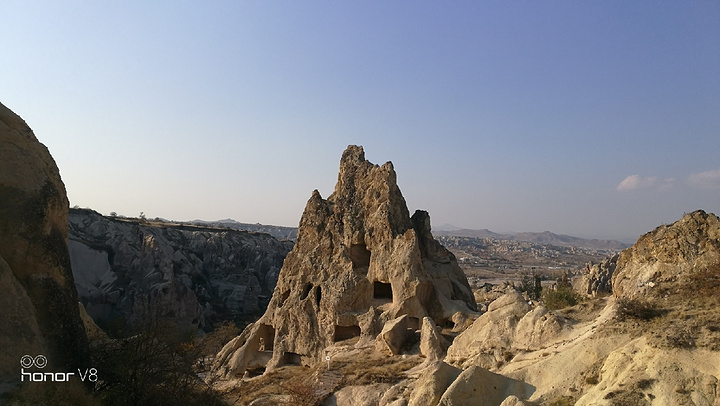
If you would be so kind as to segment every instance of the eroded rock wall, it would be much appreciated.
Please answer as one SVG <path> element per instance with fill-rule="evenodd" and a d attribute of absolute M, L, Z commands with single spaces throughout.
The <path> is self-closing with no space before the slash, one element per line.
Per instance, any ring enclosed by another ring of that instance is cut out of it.
<path fill-rule="evenodd" d="M 213 321 L 259 317 L 265 310 L 272 294 L 284 258 L 293 246 L 291 242 L 278 240 L 266 234 L 208 227 L 155 224 L 127 219 L 105 217 L 91 210 L 70 210 L 70 254 L 79 296 L 88 312 L 99 325 L 109 330 L 128 327 L 159 318 L 171 321 L 182 327 L 208 329 Z"/>
<path fill-rule="evenodd" d="M 88 342 L 79 313 L 67 245 L 68 231 L 68 200 L 58 169 L 47 148 L 39 142 L 29 127 L 21 118 L 0 103 L 0 279 L 2 310 L 0 314 L 0 378 L 20 379 L 19 359 L 24 355 L 46 355 L 51 366 L 68 370 L 87 367 L 89 361 Z"/>

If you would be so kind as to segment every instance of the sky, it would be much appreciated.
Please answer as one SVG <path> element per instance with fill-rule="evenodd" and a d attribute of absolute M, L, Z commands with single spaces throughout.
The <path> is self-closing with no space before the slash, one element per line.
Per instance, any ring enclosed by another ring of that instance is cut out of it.
<path fill-rule="evenodd" d="M 5 1 L 0 2 L 0 101 L 24 118 L 55 158 L 72 204 L 102 212 L 180 220 L 232 218 L 244 222 L 296 226 L 314 188 L 325 198 L 334 190 L 341 153 L 349 144 L 364 145 L 366 158 L 376 164 L 392 161 L 409 210 L 429 210 L 434 228 L 444 224 L 501 232 L 545 230 L 584 237 L 615 238 L 633 242 L 640 235 L 698 208 L 720 215 L 720 2 L 714 1 L 452 1 L 122 1 Z"/>

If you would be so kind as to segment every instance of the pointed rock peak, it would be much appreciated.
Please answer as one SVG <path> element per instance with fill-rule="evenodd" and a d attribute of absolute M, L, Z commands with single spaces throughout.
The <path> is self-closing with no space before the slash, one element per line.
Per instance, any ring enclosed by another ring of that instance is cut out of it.
<path fill-rule="evenodd" d="M 349 145 L 343 153 L 341 160 L 341 167 L 349 165 L 358 165 L 362 163 L 367 162 L 365 159 L 364 150 L 362 146 L 353 145 Z"/>
<path fill-rule="evenodd" d="M 357 339 L 365 346 L 383 332 L 386 323 L 401 318 L 406 325 L 398 339 L 404 337 L 407 328 L 418 329 L 424 317 L 430 317 L 437 325 L 450 326 L 456 315 L 474 313 L 476 304 L 467 280 L 452 254 L 432 238 L 428 212 L 418 211 L 411 220 L 406 203 L 396 183 L 396 175 L 391 163 L 379 166 L 366 161 L 361 146 L 348 146 L 341 159 L 338 180 L 333 193 L 325 200 L 315 191 L 309 199 L 299 225 L 297 243 L 285 259 L 272 299 L 264 316 L 244 333 L 248 338 L 242 346 L 227 349 L 219 359 L 216 370 L 240 374 L 268 355 L 259 355 L 259 351 L 272 351 L 271 359 L 263 364 L 268 371 L 289 363 L 310 365 L 324 357 L 324 350 L 338 341 Z M 264 350 L 260 350 L 259 337 L 265 341 Z"/>

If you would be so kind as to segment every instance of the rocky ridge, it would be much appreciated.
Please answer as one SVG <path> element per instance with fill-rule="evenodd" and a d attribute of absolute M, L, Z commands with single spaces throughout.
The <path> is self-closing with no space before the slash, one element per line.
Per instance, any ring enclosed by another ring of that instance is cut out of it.
<path fill-rule="evenodd" d="M 67 245 L 68 231 L 68 203 L 65 188 L 56 165 L 47 148 L 39 142 L 27 124 L 8 108 L 0 103 L 0 292 L 0 348 L 0 380 L 20 381 L 20 359 L 25 355 L 46 355 L 50 367 L 68 370 L 87 367 L 89 362 L 88 342 L 79 313 Z"/>
<path fill-rule="evenodd" d="M 459 315 L 475 313 L 476 305 L 466 278 L 452 254 L 432 238 L 428 213 L 419 210 L 411 217 L 396 181 L 396 175 L 391 162 L 378 166 L 366 161 L 362 147 L 349 146 L 342 156 L 338 180 L 333 193 L 325 200 L 315 190 L 307 203 L 300 222 L 297 242 L 286 258 L 268 309 L 262 317 L 231 342 L 218 354 L 215 365 L 216 375 L 226 379 L 240 378 L 247 369 L 270 371 L 283 365 L 311 365 L 323 359 L 325 349 L 336 343 L 358 337 L 358 345 L 376 345 L 392 353 L 403 342 L 407 329 L 417 330 L 426 315 L 439 325 L 452 325 Z"/>
<path fill-rule="evenodd" d="M 316 363 L 300 369 L 298 373 L 334 378 L 303 381 L 329 395 L 322 404 L 326 406 L 418 406 L 487 404 L 495 406 L 561 404 L 592 405 L 660 405 L 677 404 L 716 406 L 720 403 L 720 322 L 717 316 L 720 305 L 720 268 L 717 264 L 720 238 L 717 216 L 699 211 L 687 215 L 672 225 L 662 226 L 640 238 L 636 244 L 617 257 L 587 267 L 588 274 L 602 277 L 588 280 L 606 280 L 612 271 L 612 282 L 621 281 L 621 288 L 610 287 L 611 295 L 600 292 L 575 306 L 551 311 L 507 285 L 504 292 L 487 306 L 487 310 L 465 329 L 461 328 L 448 349 L 443 337 L 452 337 L 447 328 L 440 330 L 429 316 L 423 319 L 419 342 L 400 349 L 400 356 L 388 350 L 407 325 L 407 314 L 384 323 L 381 335 L 389 335 L 368 348 L 344 340 L 327 348 L 333 364 Z M 242 404 L 267 405 L 288 397 L 269 391 Z M 250 328 L 218 356 L 225 356 L 253 336 Z M 240 391 L 256 388 L 264 382 L 265 375 L 239 382 Z M 280 374 L 291 375 L 292 365 L 278 369 Z M 326 379 L 333 386 L 323 387 Z"/>
<path fill-rule="evenodd" d="M 292 247 L 292 242 L 278 240 L 266 234 L 209 227 L 161 223 L 103 216 L 91 210 L 73 209 L 70 213 L 70 256 L 79 297 L 90 315 L 100 325 L 110 330 L 123 328 L 150 319 L 159 318 L 171 321 L 184 328 L 197 328 L 209 330 L 214 321 L 257 317 L 264 311 L 274 288 L 283 259 Z"/>

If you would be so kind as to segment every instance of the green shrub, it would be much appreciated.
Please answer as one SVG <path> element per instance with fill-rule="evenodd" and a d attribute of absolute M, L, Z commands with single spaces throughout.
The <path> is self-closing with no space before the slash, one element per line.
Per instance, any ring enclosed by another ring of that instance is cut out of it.
<path fill-rule="evenodd" d="M 561 283 L 553 290 L 548 289 L 543 292 L 542 298 L 545 306 L 550 310 L 555 310 L 576 305 L 580 302 L 581 297 L 570 285 Z"/>
<path fill-rule="evenodd" d="M 521 280 L 519 290 L 522 292 L 526 292 L 529 298 L 535 300 L 540 299 L 542 290 L 541 279 L 539 275 L 535 274 L 524 274 Z"/>

